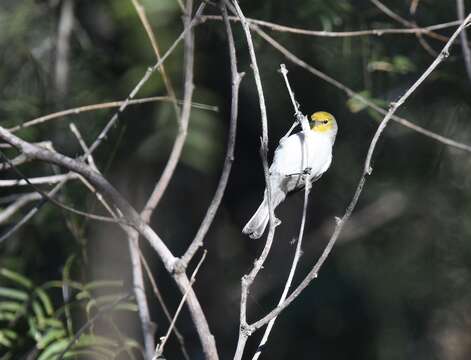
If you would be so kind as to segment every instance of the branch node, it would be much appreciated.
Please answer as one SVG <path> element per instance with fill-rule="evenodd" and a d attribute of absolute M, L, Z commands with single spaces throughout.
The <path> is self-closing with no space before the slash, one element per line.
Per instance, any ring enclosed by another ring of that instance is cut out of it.
<path fill-rule="evenodd" d="M 182 274 L 186 272 L 186 264 L 181 260 L 183 259 L 176 259 L 173 266 L 173 273 L 177 275 Z"/>

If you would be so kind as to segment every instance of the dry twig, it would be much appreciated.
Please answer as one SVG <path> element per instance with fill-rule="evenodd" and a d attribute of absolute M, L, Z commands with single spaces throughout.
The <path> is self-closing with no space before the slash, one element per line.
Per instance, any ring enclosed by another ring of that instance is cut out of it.
<path fill-rule="evenodd" d="M 466 29 L 461 32 L 460 37 L 461 44 L 462 50 L 464 57 L 465 66 L 468 78 L 471 82 L 471 51 L 470 46 L 468 42 L 467 33 Z M 461 23 L 464 21 L 465 13 L 465 6 L 463 0 L 457 0 L 457 7 L 458 17 Z"/>
<path fill-rule="evenodd" d="M 286 57 L 290 61 L 308 71 L 314 75 L 346 93 L 350 97 L 358 100 L 367 106 L 381 114 L 386 115 L 387 111 L 340 82 L 308 64 L 288 50 L 283 46 L 262 30 L 256 26 L 252 26 L 252 29 L 274 48 Z M 471 146 L 453 140 L 421 127 L 403 118 L 393 114 L 392 120 L 404 126 L 425 136 L 452 147 L 469 152 L 471 152 Z"/>
<path fill-rule="evenodd" d="M 7 130 L 13 133 L 26 128 L 40 124 L 55 119 L 69 115 L 76 115 L 85 112 L 98 110 L 112 108 L 120 107 L 124 105 L 126 101 L 115 101 L 103 103 L 82 106 L 61 111 L 45 115 L 8 129 Z M 133 105 L 159 101 L 163 101 L 172 102 L 171 98 L 167 96 L 157 96 L 153 97 L 129 100 L 127 105 Z M 192 106 L 199 109 L 211 111 L 218 111 L 218 107 L 197 103 L 192 103 Z M 176 101 L 180 104 L 182 103 L 181 99 Z"/>
<path fill-rule="evenodd" d="M 185 11 L 184 20 L 185 31 L 184 42 L 184 91 L 183 104 L 178 133 L 172 148 L 169 158 L 162 174 L 146 204 L 142 214 L 144 221 L 149 222 L 152 214 L 160 201 L 173 175 L 180 158 L 182 150 L 186 140 L 188 130 L 188 126 L 191 112 L 191 104 L 194 87 L 193 81 L 194 55 L 194 36 L 191 25 L 192 23 L 191 17 L 193 2 L 192 0 L 187 0 L 187 6 Z"/>
<path fill-rule="evenodd" d="M 221 203 L 228 181 L 234 159 L 234 153 L 236 138 L 237 127 L 238 107 L 239 89 L 240 83 L 244 74 L 237 71 L 237 61 L 233 35 L 227 16 L 227 10 L 225 5 L 221 4 L 221 10 L 223 14 L 229 50 L 230 64 L 232 82 L 231 97 L 231 116 L 229 128 L 228 140 L 226 154 L 220 179 L 215 193 L 210 205 L 194 239 L 182 257 L 182 263 L 187 267 L 198 248 L 202 246 L 204 238 L 215 217 L 217 211 Z"/>
<path fill-rule="evenodd" d="M 305 173 L 304 178 L 304 197 L 302 217 L 298 235 L 296 248 L 293 260 L 288 277 L 278 303 L 280 305 L 285 301 L 292 283 L 300 259 L 302 254 L 302 244 L 306 220 L 308 201 L 311 188 L 311 184 L 309 180 L 309 176 Z M 307 122 L 304 115 L 300 112 L 298 103 L 295 99 L 288 80 L 287 74 L 288 72 L 284 64 L 281 64 L 280 68 L 292 102 L 297 120 L 302 123 L 303 120 Z M 275 316 L 269 323 L 260 342 L 256 352 L 251 360 L 256 360 L 260 357 L 261 353 L 267 342 L 272 329 L 276 320 Z M 302 166 L 305 168 L 308 163 L 308 157 L 310 152 L 308 148 L 308 143 L 306 140 L 310 134 L 310 130 L 308 124 L 304 124 L 303 129 L 304 135 L 303 148 L 304 154 L 303 158 L 305 162 L 306 166 Z"/>
<path fill-rule="evenodd" d="M 207 251 L 204 252 L 200 260 L 192 274 L 188 286 L 187 284 L 187 289 L 184 293 L 182 298 L 178 306 L 174 316 L 165 335 L 161 340 L 160 344 L 156 347 L 155 352 L 155 356 L 154 354 L 153 360 L 159 359 L 163 353 L 165 345 L 175 325 L 175 323 L 179 315 L 194 282 L 195 282 L 196 276 L 202 264 L 206 257 Z"/>
<path fill-rule="evenodd" d="M 318 275 L 320 269 L 328 257 L 344 227 L 354 210 L 361 194 L 367 178 L 372 172 L 372 166 L 371 164 L 376 145 L 384 130 L 392 118 L 394 114 L 399 108 L 423 82 L 435 69 L 443 60 L 449 56 L 449 49 L 459 34 L 471 20 L 471 12 L 464 21 L 451 37 L 439 55 L 413 85 L 401 96 L 397 102 L 392 103 L 388 112 L 381 122 L 374 135 L 369 147 L 363 169 L 362 174 L 352 199 L 341 219 L 337 219 L 337 225 L 328 243 L 319 259 L 308 274 L 293 292 L 287 297 L 286 301 L 261 319 L 247 327 L 249 331 L 254 331 L 265 325 L 287 307 Z"/>
<path fill-rule="evenodd" d="M 272 22 L 249 18 L 246 18 L 249 24 L 267 28 L 274 31 L 301 35 L 338 38 L 350 37 L 369 36 L 396 35 L 405 34 L 413 35 L 420 34 L 426 34 L 436 30 L 444 29 L 456 26 L 460 24 L 459 20 L 423 27 L 410 27 L 410 23 L 407 28 L 395 29 L 376 29 L 352 31 L 322 31 L 299 28 L 278 24 Z M 211 20 L 217 20 L 221 21 L 223 17 L 216 15 L 202 15 L 202 21 Z M 240 21 L 238 17 L 234 16 L 229 16 L 230 21 Z"/>

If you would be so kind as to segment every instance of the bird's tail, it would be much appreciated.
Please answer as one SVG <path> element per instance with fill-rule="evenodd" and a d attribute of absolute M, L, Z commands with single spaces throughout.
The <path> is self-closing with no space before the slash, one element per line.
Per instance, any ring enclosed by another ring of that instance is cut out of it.
<path fill-rule="evenodd" d="M 247 223 L 244 227 L 242 231 L 245 234 L 249 235 L 249 237 L 253 239 L 257 239 L 261 237 L 269 221 L 269 208 L 268 203 L 267 196 L 265 196 L 261 204 L 255 213 L 252 217 Z"/>
<path fill-rule="evenodd" d="M 255 239 L 260 238 L 263 234 L 269 222 L 269 215 L 268 196 L 267 191 L 265 191 L 264 198 L 261 204 L 255 213 L 252 217 L 247 223 L 244 227 L 242 231 L 245 234 L 249 235 L 250 238 Z M 276 189 L 272 194 L 273 207 L 274 209 L 284 200 L 286 195 L 280 190 Z M 279 225 L 279 220 L 275 219 L 278 223 Z"/>

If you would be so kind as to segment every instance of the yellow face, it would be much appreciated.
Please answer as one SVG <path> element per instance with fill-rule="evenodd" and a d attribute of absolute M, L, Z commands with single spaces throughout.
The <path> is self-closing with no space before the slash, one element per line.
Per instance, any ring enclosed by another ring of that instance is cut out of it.
<path fill-rule="evenodd" d="M 311 120 L 310 122 L 311 130 L 317 132 L 326 132 L 333 129 L 335 125 L 335 121 L 336 121 L 333 115 L 327 112 L 321 111 L 320 112 L 316 112 L 311 115 Z"/>

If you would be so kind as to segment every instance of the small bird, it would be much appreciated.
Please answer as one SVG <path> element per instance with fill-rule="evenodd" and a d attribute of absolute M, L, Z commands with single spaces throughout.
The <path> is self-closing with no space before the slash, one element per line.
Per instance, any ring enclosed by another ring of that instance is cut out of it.
<path fill-rule="evenodd" d="M 303 144 L 305 135 L 302 131 L 281 140 L 274 154 L 274 158 L 269 170 L 269 183 L 271 187 L 271 197 L 274 210 L 285 199 L 288 193 L 304 188 L 304 174 L 311 183 L 319 179 L 329 168 L 332 160 L 332 150 L 338 129 L 335 117 L 327 112 L 321 111 L 312 114 L 309 122 L 310 132 L 307 141 L 308 154 L 306 162 Z M 266 188 L 263 201 L 255 213 L 245 226 L 242 232 L 253 239 L 261 238 L 269 221 L 268 193 Z"/>

